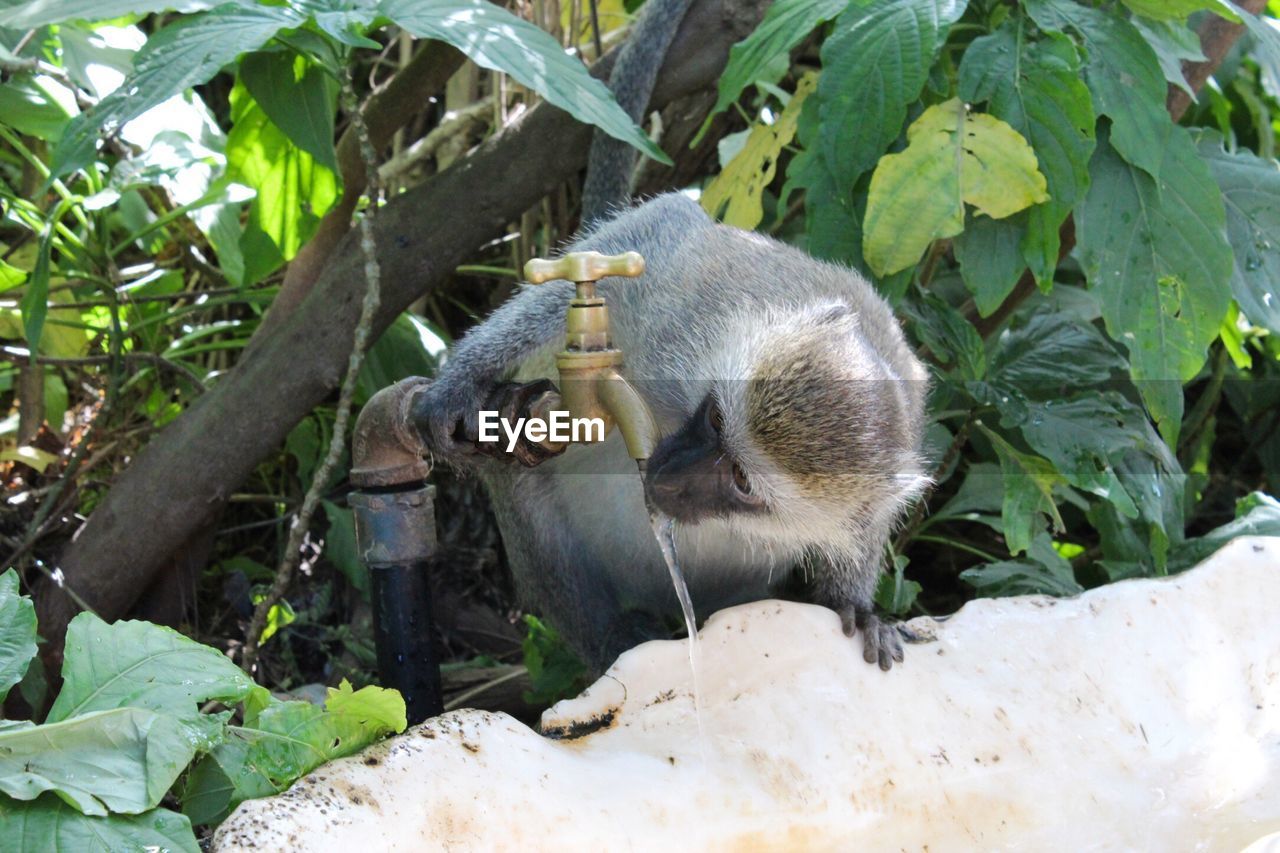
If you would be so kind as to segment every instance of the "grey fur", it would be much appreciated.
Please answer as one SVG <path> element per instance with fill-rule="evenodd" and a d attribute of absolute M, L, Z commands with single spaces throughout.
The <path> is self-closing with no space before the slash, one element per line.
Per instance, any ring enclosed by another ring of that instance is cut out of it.
<path fill-rule="evenodd" d="M 621 50 L 609 77 L 609 84 L 618 103 L 634 122 L 640 123 L 668 49 L 692 0 L 648 0 Z M 588 158 L 588 168 L 583 190 L 581 221 L 584 229 L 588 229 L 609 216 L 630 199 L 632 174 L 638 153 L 633 147 L 597 129 L 594 134 Z"/>
<path fill-rule="evenodd" d="M 709 390 L 725 400 L 726 440 L 739 442 L 763 493 L 790 496 L 762 518 L 718 519 L 679 528 L 679 554 L 696 605 L 703 615 L 730 604 L 762 598 L 800 563 L 812 570 L 816 599 L 842 613 L 848 631 L 862 629 L 869 659 L 886 667 L 901 656 L 895 634 L 874 621 L 871 600 L 888 537 L 903 507 L 925 484 L 918 457 L 927 380 L 924 369 L 910 351 L 888 306 L 858 274 L 759 235 L 715 223 L 690 199 L 673 193 L 658 197 L 609 221 L 569 249 L 607 252 L 638 251 L 646 258 L 646 272 L 638 279 L 605 279 L 599 288 L 609 301 L 614 339 L 626 356 L 625 372 L 649 402 L 664 434 L 683 424 Z M 658 632 L 657 617 L 677 612 L 676 600 L 647 518 L 642 485 L 616 431 L 601 445 L 577 446 L 534 470 L 468 455 L 450 439 L 453 423 L 471 418 L 493 384 L 505 380 L 557 379 L 553 356 L 563 345 L 565 312 L 573 286 L 555 282 L 523 290 L 462 339 L 417 410 L 429 426 L 428 444 L 452 466 L 477 472 L 492 498 L 522 603 L 547 617 L 598 672 L 621 650 Z M 773 468 L 751 436 L 762 427 L 732 403 L 737 383 L 746 383 L 763 355 L 812 335 L 855 377 L 824 392 L 834 428 L 821 435 L 788 437 L 836 462 L 837 478 L 816 478 L 809 492 Z M 900 425 L 877 432 L 870 423 Z"/>

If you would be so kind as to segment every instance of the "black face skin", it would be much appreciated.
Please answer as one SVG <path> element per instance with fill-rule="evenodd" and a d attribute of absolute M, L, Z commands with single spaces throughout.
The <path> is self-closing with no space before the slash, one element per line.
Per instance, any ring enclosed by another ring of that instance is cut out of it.
<path fill-rule="evenodd" d="M 646 497 L 652 507 L 681 522 L 694 523 L 711 517 L 726 517 L 735 513 L 759 513 L 765 510 L 764 502 L 753 493 L 744 472 L 728 454 L 723 446 L 720 433 L 721 417 L 716 400 L 709 394 L 682 428 L 659 443 L 648 463 L 645 485 Z"/>

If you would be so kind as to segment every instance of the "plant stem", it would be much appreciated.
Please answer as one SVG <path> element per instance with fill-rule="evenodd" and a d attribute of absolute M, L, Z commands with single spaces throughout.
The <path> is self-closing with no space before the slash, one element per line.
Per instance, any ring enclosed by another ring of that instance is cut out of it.
<path fill-rule="evenodd" d="M 329 480 L 345 448 L 347 427 L 360 368 L 372 335 L 371 331 L 380 300 L 380 267 L 377 257 L 372 217 L 377 207 L 378 190 L 377 175 L 377 158 L 352 82 L 350 66 L 343 68 L 342 83 L 343 101 L 359 140 L 359 149 L 366 173 L 366 186 L 370 201 L 369 208 L 359 220 L 366 289 L 345 376 L 342 382 L 332 435 L 325 458 L 315 472 L 300 509 L 291 526 L 287 543 L 272 586 L 264 598 L 257 604 L 247 632 L 241 659 L 241 667 L 252 675 L 256 667 L 261 637 L 271 608 L 278 604 L 287 591 L 301 559 L 303 540 Z"/>

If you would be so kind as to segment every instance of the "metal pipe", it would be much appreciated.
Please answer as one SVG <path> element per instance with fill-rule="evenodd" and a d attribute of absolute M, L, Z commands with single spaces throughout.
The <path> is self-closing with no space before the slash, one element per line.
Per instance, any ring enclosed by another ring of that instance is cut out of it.
<path fill-rule="evenodd" d="M 427 568 L 436 547 L 433 486 L 422 484 L 402 491 L 356 491 L 347 498 L 354 511 L 358 552 L 370 574 L 374 632 L 379 674 L 382 685 L 397 689 L 404 698 L 409 724 L 415 724 L 444 711 L 438 657 L 435 653 Z"/>
<path fill-rule="evenodd" d="M 433 487 L 424 482 L 432 467 L 423 457 L 426 448 L 408 419 L 414 396 L 429 385 L 429 381 L 414 376 L 376 393 L 361 410 L 353 436 L 351 481 L 359 488 L 347 498 L 354 512 L 358 554 L 370 574 L 371 599 L 379 676 L 382 685 L 398 690 L 405 700 L 408 723 L 415 724 L 444 711 L 438 659 L 433 645 L 434 637 L 427 566 L 436 549 Z"/>

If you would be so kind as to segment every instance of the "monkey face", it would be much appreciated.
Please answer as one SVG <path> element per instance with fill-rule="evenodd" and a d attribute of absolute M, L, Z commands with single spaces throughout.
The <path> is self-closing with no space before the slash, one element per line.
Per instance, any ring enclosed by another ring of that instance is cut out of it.
<path fill-rule="evenodd" d="M 680 430 L 662 439 L 649 461 L 645 483 L 646 496 L 651 505 L 670 517 L 685 523 L 695 523 L 707 518 L 722 518 L 741 513 L 762 514 L 767 508 L 763 499 L 754 493 L 744 470 L 732 457 L 724 445 L 721 434 L 722 416 L 714 396 L 709 394 Z"/>

